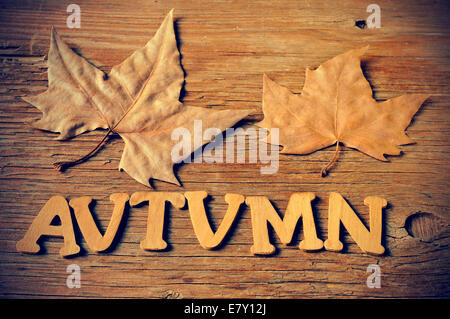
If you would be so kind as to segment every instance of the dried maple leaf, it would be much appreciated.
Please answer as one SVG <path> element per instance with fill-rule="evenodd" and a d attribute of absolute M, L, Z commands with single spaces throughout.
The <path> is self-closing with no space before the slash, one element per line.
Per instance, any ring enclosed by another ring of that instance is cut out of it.
<path fill-rule="evenodd" d="M 103 140 L 87 155 L 77 161 L 55 163 L 56 168 L 61 169 L 81 162 L 93 155 L 104 143 L 110 134 L 117 133 L 123 138 L 125 145 L 119 167 L 140 183 L 149 186 L 149 178 L 161 180 L 180 185 L 173 173 L 173 163 L 170 152 L 176 141 L 171 141 L 171 133 L 175 128 L 183 127 L 189 130 L 193 137 L 194 120 L 201 120 L 204 127 L 215 127 L 224 130 L 248 115 L 249 110 L 226 110 L 220 111 L 197 107 L 184 107 L 179 101 L 179 94 L 184 81 L 184 73 L 180 64 L 180 59 L 173 27 L 172 9 L 153 38 L 142 48 L 136 51 L 119 65 L 114 66 L 108 76 L 69 48 L 53 29 L 48 57 L 48 90 L 36 96 L 23 98 L 43 112 L 42 118 L 33 124 L 36 128 L 60 133 L 57 139 L 71 138 L 84 132 L 100 128 L 109 130 Z"/>
<path fill-rule="evenodd" d="M 336 151 L 334 157 L 321 171 L 322 176 L 326 175 L 329 168 L 335 163 L 339 150 L 339 143 L 358 150 L 382 161 L 387 161 L 383 154 L 394 155 L 399 155 L 400 151 L 397 146 L 415 142 L 404 133 L 414 115 L 429 95 L 421 94 L 412 94 L 404 95 L 382 102 L 378 102 L 373 99 L 371 87 L 365 78 L 360 67 L 361 57 L 369 47 L 364 48 L 351 50 L 327 61 L 315 70 L 307 69 L 304 87 L 301 94 L 294 94 L 284 87 L 274 82 L 264 75 L 263 94 L 263 105 L 264 119 L 255 125 L 268 129 L 279 128 L 279 141 L 283 148 L 281 153 L 292 154 L 306 154 L 336 144 Z M 266 140 L 270 141 L 270 134 Z"/>

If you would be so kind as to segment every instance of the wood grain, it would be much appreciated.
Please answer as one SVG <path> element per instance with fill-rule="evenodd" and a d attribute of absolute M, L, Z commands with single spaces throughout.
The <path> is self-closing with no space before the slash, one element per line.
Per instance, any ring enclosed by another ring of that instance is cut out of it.
<path fill-rule="evenodd" d="M 67 29 L 66 24 L 68 1 L 1 1 L 0 10 L 0 296 L 5 297 L 227 298 L 232 297 L 262 298 L 399 297 L 450 297 L 449 211 L 449 154 L 450 78 L 448 1 L 376 1 L 381 8 L 381 29 L 359 29 L 354 21 L 367 19 L 367 3 L 359 1 L 137 1 L 76 1 L 81 8 L 81 29 Z M 266 73 L 276 82 L 298 93 L 303 85 L 305 67 L 316 67 L 333 56 L 354 48 L 371 45 L 361 65 L 378 101 L 407 93 L 424 93 L 433 95 L 422 107 L 406 132 L 417 144 L 400 147 L 405 153 L 385 163 L 344 147 L 337 164 L 326 178 L 319 178 L 319 169 L 333 157 L 333 146 L 306 156 L 281 156 L 278 174 L 260 175 L 260 164 L 218 164 L 194 163 L 177 166 L 175 173 L 182 182 L 182 187 L 158 181 L 152 183 L 156 190 L 182 193 L 205 190 L 210 196 L 206 200 L 208 213 L 215 231 L 228 208 L 223 196 L 228 193 L 268 197 L 280 213 L 284 211 L 293 192 L 312 192 L 317 196 L 312 205 L 319 239 L 327 240 L 328 197 L 331 192 L 341 193 L 368 227 L 369 213 L 363 199 L 372 195 L 386 198 L 388 205 L 383 214 L 382 244 L 387 251 L 381 256 L 364 255 L 345 230 L 341 239 L 345 249 L 340 253 L 322 251 L 311 253 L 300 251 L 297 246 L 304 237 L 300 226 L 291 245 L 284 247 L 276 235 L 271 236 L 277 252 L 271 257 L 253 256 L 250 251 L 252 243 L 251 215 L 248 207 L 241 210 L 232 229 L 218 249 L 204 250 L 196 238 L 187 209 L 170 208 L 167 212 L 164 239 L 168 244 L 167 250 L 156 252 L 140 250 L 140 242 L 145 238 L 148 209 L 146 204 L 126 209 L 118 235 L 111 249 L 103 253 L 92 253 L 77 230 L 82 253 L 77 257 L 65 260 L 58 255 L 63 239 L 51 238 L 44 242 L 45 252 L 35 256 L 18 253 L 15 247 L 50 196 L 61 194 L 68 199 L 89 195 L 97 202 L 92 207 L 103 234 L 114 208 L 108 197 L 113 193 L 132 193 L 149 190 L 117 170 L 123 146 L 121 139 L 112 138 L 94 158 L 61 174 L 51 167 L 51 163 L 77 158 L 90 150 L 105 134 L 101 131 L 90 132 L 67 142 L 56 141 L 53 134 L 32 129 L 27 123 L 40 117 L 39 111 L 20 98 L 46 90 L 47 84 L 46 62 L 51 26 L 55 26 L 62 38 L 77 52 L 106 72 L 148 41 L 171 8 L 175 8 L 174 15 L 178 43 L 186 77 L 181 101 L 186 105 L 222 109 L 255 109 L 243 124 L 246 128 L 261 119 L 262 75 Z M 427 242 L 412 236 L 405 229 L 405 218 L 418 211 L 431 213 L 446 224 Z M 77 263 L 81 270 L 81 288 L 68 289 L 66 266 Z M 381 269 L 381 289 L 366 287 L 368 264 L 378 264 Z"/>

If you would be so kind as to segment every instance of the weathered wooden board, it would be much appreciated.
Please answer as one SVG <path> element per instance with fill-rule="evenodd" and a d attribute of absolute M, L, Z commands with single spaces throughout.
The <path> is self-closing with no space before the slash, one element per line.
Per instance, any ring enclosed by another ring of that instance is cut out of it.
<path fill-rule="evenodd" d="M 67 1 L 1 1 L 0 9 L 0 296 L 5 297 L 83 297 L 164 298 L 257 297 L 270 298 L 341 297 L 450 297 L 449 213 L 450 89 L 449 1 L 376 1 L 381 8 L 381 29 L 357 28 L 354 21 L 367 19 L 366 7 L 372 2 L 351 0 L 341 1 L 79 1 L 81 12 L 81 29 L 67 29 Z M 292 192 L 313 191 L 317 198 L 313 204 L 319 238 L 327 239 L 327 213 L 329 192 L 340 192 L 358 213 L 365 224 L 369 224 L 368 208 L 362 204 L 366 196 L 381 196 L 389 202 L 384 212 L 383 244 L 387 252 L 381 256 L 365 255 L 344 230 L 344 253 L 323 251 L 310 253 L 300 251 L 297 246 L 303 236 L 300 227 L 291 246 L 283 247 L 275 234 L 272 239 L 278 249 L 275 255 L 267 257 L 251 255 L 252 233 L 249 208 L 244 209 L 221 249 L 205 250 L 198 244 L 187 209 L 170 209 L 166 223 L 167 250 L 159 252 L 142 251 L 139 244 L 146 235 L 147 205 L 126 209 L 126 219 L 112 250 L 98 254 L 89 252 L 83 239 L 78 238 L 83 250 L 80 256 L 66 260 L 58 255 L 63 239 L 51 238 L 44 242 L 45 251 L 38 255 L 25 255 L 16 251 L 16 246 L 45 202 L 53 195 L 60 194 L 68 199 L 88 195 L 96 199 L 95 214 L 104 232 L 111 214 L 110 193 L 130 193 L 148 190 L 117 169 L 123 146 L 120 138 L 113 138 L 94 158 L 61 174 L 51 167 L 51 162 L 73 159 L 89 151 L 102 137 L 104 132 L 90 132 L 67 142 L 55 141 L 54 134 L 33 129 L 27 123 L 39 117 L 40 111 L 21 100 L 23 96 L 44 91 L 47 85 L 46 61 L 51 25 L 79 53 L 106 72 L 148 41 L 171 8 L 175 8 L 176 31 L 186 77 L 182 100 L 187 105 L 220 109 L 255 109 L 244 124 L 248 126 L 261 119 L 262 75 L 266 73 L 278 83 L 299 93 L 304 82 L 304 71 L 350 49 L 371 44 L 363 63 L 364 72 L 373 87 L 375 99 L 387 99 L 406 93 L 427 93 L 432 95 L 415 117 L 407 132 L 418 143 L 402 147 L 404 154 L 385 163 L 344 147 L 337 165 L 326 178 L 319 177 L 320 168 L 333 156 L 333 146 L 306 156 L 281 156 L 278 174 L 260 175 L 260 164 L 188 164 L 175 167 L 183 187 L 157 181 L 152 182 L 156 191 L 207 191 L 209 215 L 216 229 L 226 211 L 225 193 L 267 196 L 282 213 Z M 366 284 L 368 264 L 379 264 L 381 271 L 381 288 L 369 289 Z M 81 270 L 81 288 L 68 289 L 66 266 L 77 263 Z M 420 215 L 406 220 L 408 215 L 424 211 L 431 215 Z"/>

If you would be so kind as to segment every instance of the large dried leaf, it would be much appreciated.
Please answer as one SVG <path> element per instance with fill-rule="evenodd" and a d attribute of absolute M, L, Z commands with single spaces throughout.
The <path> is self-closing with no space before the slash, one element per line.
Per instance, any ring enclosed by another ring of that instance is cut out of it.
<path fill-rule="evenodd" d="M 368 47 L 352 50 L 328 60 L 315 70 L 307 69 L 304 87 L 301 94 L 294 94 L 284 87 L 274 82 L 264 75 L 263 94 L 263 105 L 264 119 L 256 125 L 269 129 L 279 127 L 279 140 L 283 148 L 281 153 L 292 154 L 307 154 L 337 143 L 337 151 L 340 143 L 360 151 L 382 161 L 387 161 L 383 154 L 392 155 L 400 155 L 400 150 L 397 146 L 415 142 L 405 134 L 405 130 L 413 117 L 428 96 L 424 94 L 412 94 L 404 95 L 382 102 L 378 102 L 373 99 L 371 87 L 365 78 L 360 67 L 361 57 L 368 48 Z"/>
<path fill-rule="evenodd" d="M 229 110 L 219 111 L 196 107 L 185 107 L 179 101 L 179 94 L 184 81 L 184 73 L 180 64 L 180 59 L 173 27 L 172 10 L 167 16 L 153 38 L 142 48 L 136 51 L 122 63 L 113 67 L 109 76 L 75 53 L 64 43 L 53 28 L 48 56 L 48 90 L 41 94 L 23 99 L 43 111 L 43 117 L 33 124 L 35 128 L 61 133 L 57 138 L 63 140 L 97 128 L 108 129 L 118 134 L 124 139 L 125 145 L 119 168 L 124 170 L 137 181 L 148 186 L 151 178 L 179 184 L 173 173 L 173 164 L 170 153 L 176 142 L 171 140 L 171 132 L 178 127 L 188 128 L 193 137 L 193 120 L 202 120 L 204 128 L 215 127 L 224 130 L 248 115 L 249 110 Z"/>

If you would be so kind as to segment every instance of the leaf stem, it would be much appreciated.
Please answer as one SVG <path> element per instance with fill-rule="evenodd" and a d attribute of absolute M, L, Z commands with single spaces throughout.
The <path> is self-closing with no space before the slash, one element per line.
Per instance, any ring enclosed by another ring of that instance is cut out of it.
<path fill-rule="evenodd" d="M 63 171 L 67 168 L 76 165 L 85 161 L 97 153 L 106 142 L 111 133 L 114 133 L 113 128 L 109 128 L 107 132 L 101 141 L 97 144 L 95 148 L 93 149 L 88 153 L 82 157 L 76 160 L 72 161 L 65 161 L 53 163 L 53 167 L 57 170 L 59 171 Z"/>
<path fill-rule="evenodd" d="M 321 177 L 323 177 L 327 176 L 328 172 L 328 171 L 337 161 L 339 153 L 340 148 L 339 147 L 339 141 L 337 141 L 336 145 L 336 149 L 333 157 L 321 170 L 320 175 L 321 173 Z"/>

